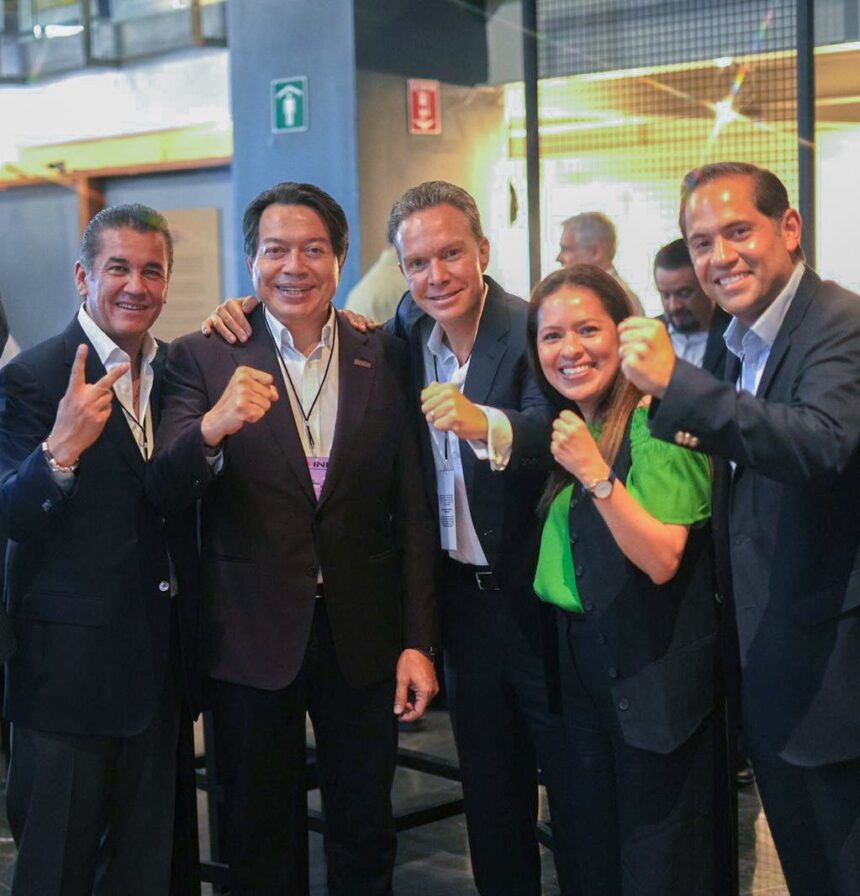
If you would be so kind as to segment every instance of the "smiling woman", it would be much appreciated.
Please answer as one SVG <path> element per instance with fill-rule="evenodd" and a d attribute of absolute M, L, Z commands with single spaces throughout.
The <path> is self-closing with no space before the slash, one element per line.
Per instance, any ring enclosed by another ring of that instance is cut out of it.
<path fill-rule="evenodd" d="M 554 608 L 566 737 L 574 776 L 577 853 L 585 896 L 622 893 L 681 896 L 714 893 L 714 785 L 710 773 L 714 741 L 714 647 L 716 620 L 707 538 L 710 509 L 710 476 L 708 458 L 651 438 L 640 392 L 621 375 L 617 326 L 630 315 L 629 299 L 614 279 L 593 265 L 577 265 L 551 274 L 535 288 L 530 301 L 529 326 L 531 359 L 541 386 L 558 411 L 550 446 L 557 465 L 543 497 L 544 519 L 534 586 L 539 597 Z"/>

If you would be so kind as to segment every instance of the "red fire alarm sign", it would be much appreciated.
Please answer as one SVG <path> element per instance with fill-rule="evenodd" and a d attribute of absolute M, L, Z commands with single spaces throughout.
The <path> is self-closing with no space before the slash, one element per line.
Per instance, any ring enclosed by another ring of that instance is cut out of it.
<path fill-rule="evenodd" d="M 413 134 L 436 135 L 441 134 L 441 107 L 439 82 L 435 80 L 411 79 L 407 81 L 408 93 L 409 132 Z"/>

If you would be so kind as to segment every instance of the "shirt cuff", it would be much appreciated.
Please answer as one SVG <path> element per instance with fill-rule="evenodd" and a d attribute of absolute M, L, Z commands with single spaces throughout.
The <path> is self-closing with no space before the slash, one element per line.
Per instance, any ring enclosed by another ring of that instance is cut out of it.
<path fill-rule="evenodd" d="M 61 472 L 51 470 L 50 474 L 53 481 L 65 497 L 70 495 L 74 487 L 76 477 L 74 472 Z"/>
<path fill-rule="evenodd" d="M 487 417 L 488 436 L 487 441 L 469 440 L 468 443 L 478 460 L 489 460 L 490 468 L 494 471 L 503 471 L 509 463 L 512 451 L 513 437 L 512 425 L 504 412 L 498 409 L 481 405 L 476 405 Z"/>
<path fill-rule="evenodd" d="M 214 476 L 219 476 L 223 470 L 224 466 L 224 459 L 223 448 L 218 448 L 217 453 L 213 453 L 208 449 L 206 450 L 205 455 L 206 462 Z"/>

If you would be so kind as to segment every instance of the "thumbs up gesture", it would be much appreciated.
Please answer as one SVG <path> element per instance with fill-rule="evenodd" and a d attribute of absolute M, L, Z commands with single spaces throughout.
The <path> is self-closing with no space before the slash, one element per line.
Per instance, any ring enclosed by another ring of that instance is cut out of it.
<path fill-rule="evenodd" d="M 87 345 L 81 344 L 77 349 L 67 389 L 59 404 L 53 428 L 47 439 L 48 448 L 59 465 L 70 466 L 76 462 L 82 453 L 98 439 L 110 415 L 114 384 L 130 368 L 127 363 L 119 365 L 93 384 L 87 384 L 85 380 L 85 364 L 89 349 Z"/>

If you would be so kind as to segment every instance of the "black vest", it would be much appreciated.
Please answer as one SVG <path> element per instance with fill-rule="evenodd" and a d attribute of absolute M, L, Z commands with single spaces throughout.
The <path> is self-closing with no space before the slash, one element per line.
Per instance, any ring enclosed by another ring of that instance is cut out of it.
<path fill-rule="evenodd" d="M 683 744 L 715 706 L 715 651 L 717 612 L 709 542 L 710 525 L 692 526 L 678 571 L 667 584 L 657 585 L 624 556 L 590 496 L 577 487 L 571 501 L 569 513 L 570 536 L 578 588 L 585 614 L 571 614 L 570 629 L 574 632 L 581 625 L 604 646 L 607 673 L 617 717 L 628 745 L 666 754 Z M 629 426 L 613 467 L 619 480 L 625 483 L 631 466 Z"/>

